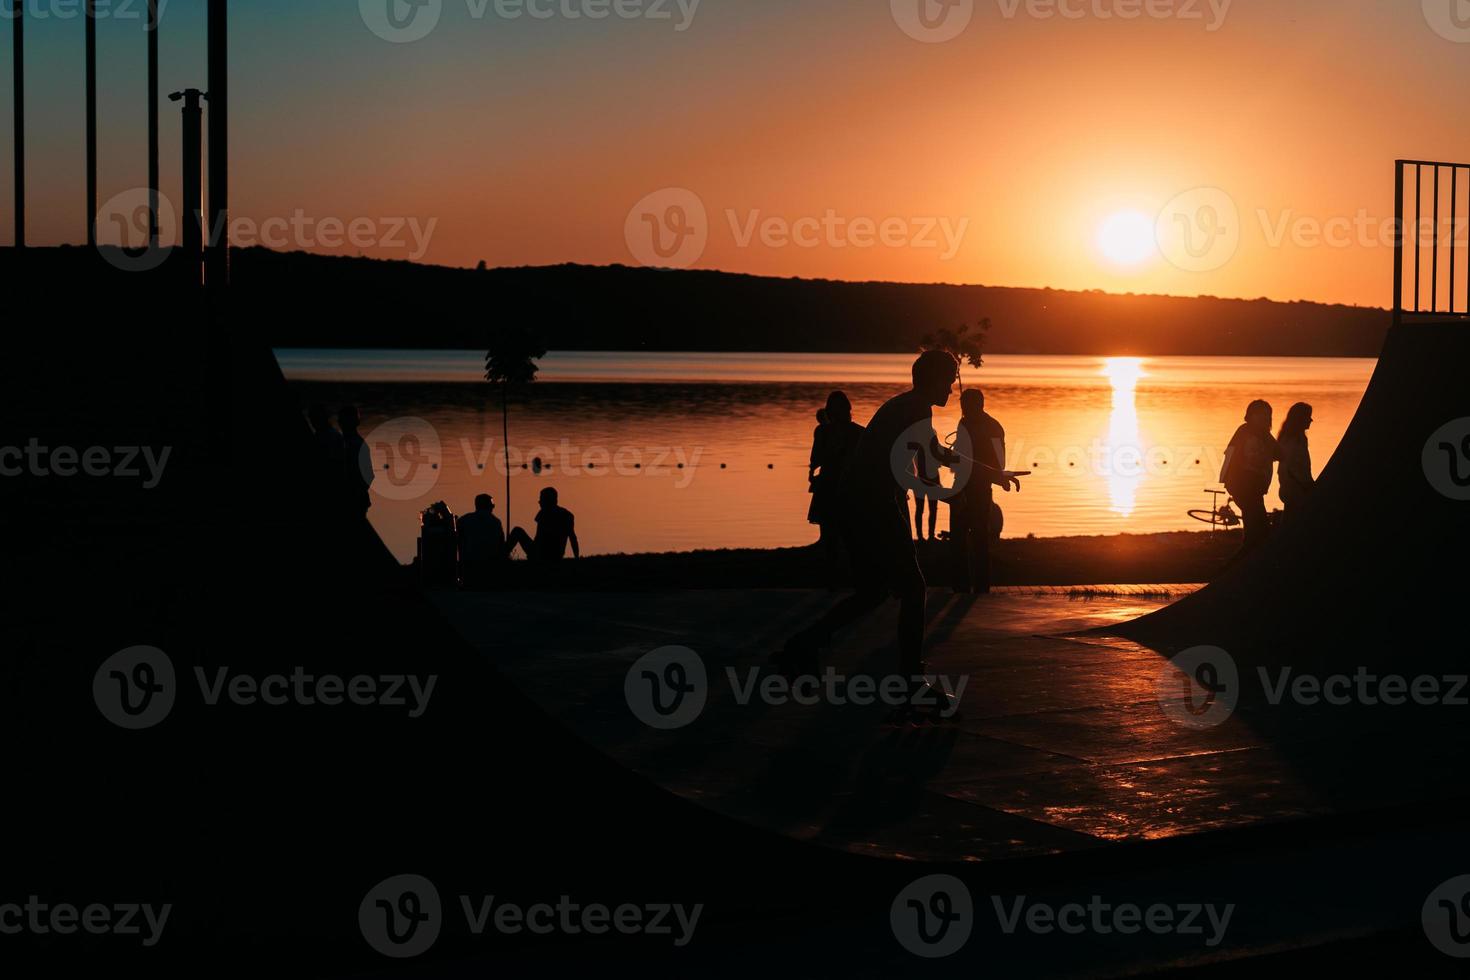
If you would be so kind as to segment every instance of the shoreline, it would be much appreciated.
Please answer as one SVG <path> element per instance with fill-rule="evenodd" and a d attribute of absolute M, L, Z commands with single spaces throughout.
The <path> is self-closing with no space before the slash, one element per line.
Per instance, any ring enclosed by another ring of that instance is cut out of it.
<path fill-rule="evenodd" d="M 1157 533 L 1039 538 L 1003 538 L 992 548 L 992 582 L 993 586 L 1052 587 L 1132 585 L 1181 585 L 1208 582 L 1222 569 L 1241 544 L 1240 531 L 1178 531 Z M 523 562 L 514 562 L 503 588 L 510 590 L 557 588 L 612 591 L 847 588 L 846 572 L 830 570 L 820 544 L 815 544 L 780 549 L 728 549 L 679 552 L 600 555 L 564 560 L 551 577 L 536 573 Z M 918 543 L 920 563 L 930 587 L 949 587 L 951 579 L 947 541 Z"/>

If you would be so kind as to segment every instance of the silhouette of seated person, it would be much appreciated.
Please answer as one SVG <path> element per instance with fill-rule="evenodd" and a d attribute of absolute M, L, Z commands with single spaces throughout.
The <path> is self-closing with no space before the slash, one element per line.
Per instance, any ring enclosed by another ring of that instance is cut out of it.
<path fill-rule="evenodd" d="M 513 529 L 508 539 L 508 552 L 519 546 L 533 563 L 554 563 L 563 560 L 569 543 L 574 558 L 580 558 L 580 546 L 575 530 L 575 519 L 572 513 L 559 505 L 558 491 L 548 486 L 539 493 L 540 510 L 536 516 L 537 532 L 534 539 L 521 527 Z"/>
<path fill-rule="evenodd" d="M 1220 479 L 1241 510 L 1244 526 L 1244 540 L 1237 559 L 1256 549 L 1270 536 L 1271 528 L 1264 501 L 1273 479 L 1275 465 L 1281 455 L 1278 443 L 1271 433 L 1273 411 L 1271 405 L 1262 399 L 1249 404 L 1244 422 L 1237 430 L 1227 448 Z"/>
<path fill-rule="evenodd" d="M 476 495 L 474 512 L 458 518 L 458 538 L 462 585 L 468 589 L 483 589 L 496 584 L 509 557 L 509 549 L 502 522 L 494 513 L 495 503 L 489 494 Z"/>

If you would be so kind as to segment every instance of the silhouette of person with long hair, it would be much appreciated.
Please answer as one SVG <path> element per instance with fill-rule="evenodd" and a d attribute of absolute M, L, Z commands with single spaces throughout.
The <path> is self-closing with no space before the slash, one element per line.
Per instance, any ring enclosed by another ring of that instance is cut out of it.
<path fill-rule="evenodd" d="M 494 584 L 502 572 L 509 555 L 509 548 L 502 522 L 494 513 L 495 505 L 490 494 L 480 494 L 475 497 L 475 508 L 473 512 L 460 517 L 457 526 L 462 582 L 465 589 L 484 589 Z"/>
<path fill-rule="evenodd" d="M 899 598 L 898 653 L 900 672 L 918 684 L 927 670 L 923 655 L 926 580 L 920 568 L 910 526 L 906 490 L 899 477 L 910 472 L 915 453 L 926 449 L 942 462 L 954 458 L 939 445 L 932 428 L 932 407 L 947 405 L 958 374 L 958 361 L 946 351 L 925 351 L 912 365 L 912 388 L 890 399 L 877 411 L 860 438 L 839 485 L 838 502 L 843 538 L 850 558 L 856 589 L 814 623 L 791 638 L 771 659 L 774 668 L 789 675 L 815 674 L 820 668 L 820 651 L 831 643 L 834 634 L 884 603 L 891 595 Z"/>
<path fill-rule="evenodd" d="M 1278 444 L 1271 434 L 1273 411 L 1269 403 L 1263 400 L 1255 400 L 1248 407 L 1244 422 L 1236 431 L 1227 448 L 1220 479 L 1241 510 L 1244 523 L 1244 540 L 1237 559 L 1256 549 L 1269 537 L 1271 529 L 1264 499 L 1272 483 L 1274 464 L 1281 456 Z"/>
<path fill-rule="evenodd" d="M 558 562 L 563 559 L 569 542 L 574 558 L 580 558 L 580 546 L 575 530 L 575 519 L 572 513 L 559 505 L 559 494 L 555 488 L 547 487 L 541 490 L 539 496 L 540 510 L 536 516 L 537 532 L 534 539 L 522 528 L 518 527 L 511 532 L 508 541 L 508 552 L 518 545 L 532 562 Z"/>
<path fill-rule="evenodd" d="M 1307 433 L 1313 423 L 1313 407 L 1305 403 L 1296 403 L 1290 408 L 1277 436 L 1280 456 L 1278 471 L 1280 497 L 1284 506 L 1283 522 L 1294 521 L 1308 505 L 1315 485 Z"/>
<path fill-rule="evenodd" d="M 835 568 L 840 559 L 840 542 L 838 494 L 840 480 L 864 430 L 863 426 L 852 421 L 852 406 L 844 391 L 834 391 L 828 397 L 825 408 L 818 413 L 819 424 L 814 431 L 809 466 L 809 491 L 812 496 L 807 520 L 820 528 L 819 538 L 830 566 Z"/>
<path fill-rule="evenodd" d="M 366 444 L 359 431 L 361 419 L 359 411 L 355 405 L 345 405 L 338 411 L 338 420 L 345 446 L 345 468 L 349 495 L 354 505 L 365 513 L 371 506 L 370 485 L 375 478 Z"/>
<path fill-rule="evenodd" d="M 999 530 L 993 527 L 995 510 L 993 488 L 996 484 L 987 474 L 984 478 L 971 478 L 959 494 L 951 499 L 951 549 L 955 568 L 954 592 L 986 594 L 990 592 L 990 547 Z M 960 424 L 964 438 L 958 440 L 958 446 L 968 445 L 973 453 L 973 463 L 985 474 L 1004 471 L 1006 458 L 1005 431 L 999 422 L 985 411 L 985 396 L 979 388 L 969 388 L 961 394 L 962 417 Z"/>

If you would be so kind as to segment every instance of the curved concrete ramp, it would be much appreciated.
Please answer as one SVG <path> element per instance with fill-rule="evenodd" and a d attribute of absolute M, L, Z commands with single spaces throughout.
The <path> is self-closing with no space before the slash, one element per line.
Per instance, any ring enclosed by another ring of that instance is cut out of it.
<path fill-rule="evenodd" d="M 1470 318 L 1398 323 L 1390 331 L 1378 365 L 1358 411 L 1338 449 L 1321 474 L 1312 509 L 1294 525 L 1282 528 L 1255 554 L 1225 572 L 1215 583 L 1174 605 L 1113 631 L 1167 652 L 1207 643 L 1264 660 L 1282 660 L 1311 651 L 1331 662 L 1334 647 L 1351 646 L 1353 662 L 1461 658 L 1462 650 L 1422 648 L 1427 627 L 1461 615 L 1467 599 L 1465 559 L 1470 549 L 1470 502 L 1454 500 L 1437 490 L 1426 471 L 1425 448 L 1432 435 L 1453 420 L 1470 417 Z M 1447 479 L 1451 459 L 1441 454 L 1439 480 Z M 1288 405 L 1275 405 L 1278 421 Z"/>

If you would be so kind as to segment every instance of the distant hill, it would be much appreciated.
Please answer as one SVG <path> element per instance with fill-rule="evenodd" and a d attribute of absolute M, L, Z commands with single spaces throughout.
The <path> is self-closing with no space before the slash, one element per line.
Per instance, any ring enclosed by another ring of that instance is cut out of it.
<path fill-rule="evenodd" d="M 715 272 L 569 265 L 475 270 L 252 248 L 233 252 L 234 302 L 242 320 L 275 347 L 483 348 L 488 330 L 504 322 L 536 325 L 552 350 L 805 351 L 901 352 L 915 350 L 921 337 L 934 329 L 989 317 L 993 324 L 986 350 L 991 353 L 1130 355 L 1377 355 L 1391 319 L 1386 310 L 1305 302 L 1175 297 L 1003 287 L 784 279 Z M 84 248 L 35 251 L 83 255 Z"/>

